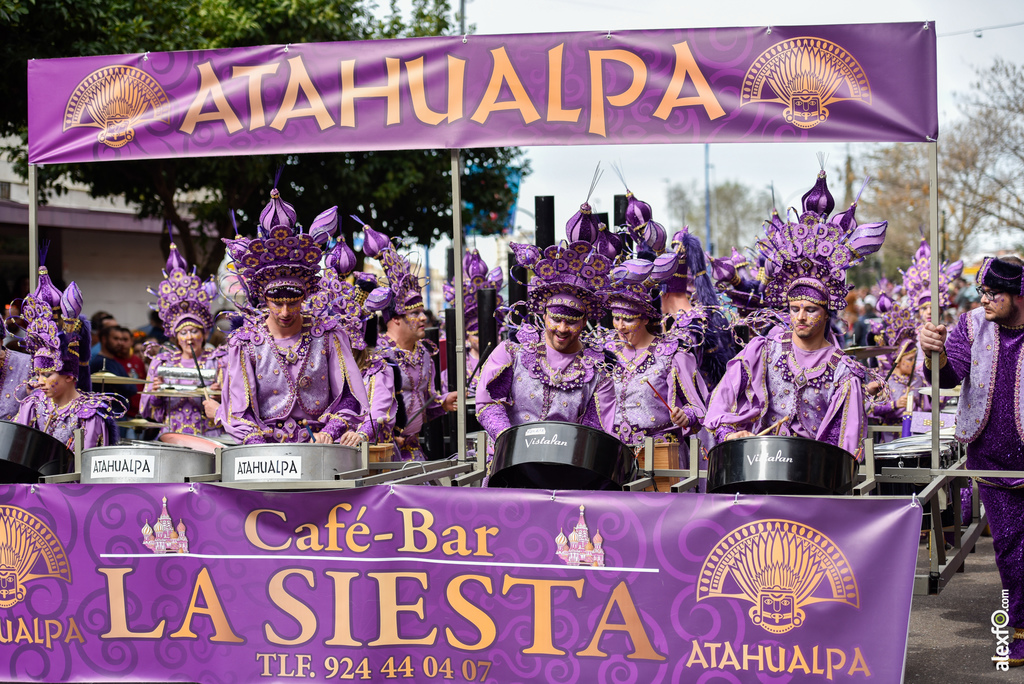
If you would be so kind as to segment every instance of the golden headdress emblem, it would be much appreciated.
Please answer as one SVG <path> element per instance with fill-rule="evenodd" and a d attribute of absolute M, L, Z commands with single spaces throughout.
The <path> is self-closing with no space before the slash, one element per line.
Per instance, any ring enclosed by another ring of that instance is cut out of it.
<path fill-rule="evenodd" d="M 859 609 L 859 594 L 855 577 L 843 553 L 827 536 L 812 528 L 787 520 L 772 519 L 749 523 L 730 532 L 711 550 L 701 569 L 697 590 L 696 601 L 714 598 L 731 598 L 749 601 L 753 604 L 748 613 L 753 623 L 774 634 L 782 634 L 802 625 L 805 620 L 804 605 L 823 602 L 840 602 Z"/>
<path fill-rule="evenodd" d="M 827 120 L 829 113 L 828 106 L 840 101 L 855 100 L 871 105 L 871 90 L 866 74 L 858 62 L 847 50 L 832 42 L 814 37 L 800 37 L 777 43 L 757 57 L 747 71 L 742 82 L 740 105 L 768 102 L 785 104 L 784 117 L 787 122 L 803 129 L 810 129 Z"/>
<path fill-rule="evenodd" d="M 98 127 L 102 130 L 98 135 L 98 142 L 113 148 L 120 148 L 134 140 L 136 126 L 145 121 L 154 120 L 169 123 L 167 111 L 168 98 L 159 83 L 146 72 L 130 66 L 119 65 L 103 68 L 95 71 L 81 81 L 67 102 L 64 116 L 63 131 L 84 126 Z"/>
<path fill-rule="evenodd" d="M 43 521 L 24 510 L 16 507 L 4 505 L 0 507 L 0 608 L 10 608 L 24 599 L 26 594 L 25 583 L 37 579 L 51 577 L 71 583 L 71 571 L 66 553 L 60 541 Z"/>

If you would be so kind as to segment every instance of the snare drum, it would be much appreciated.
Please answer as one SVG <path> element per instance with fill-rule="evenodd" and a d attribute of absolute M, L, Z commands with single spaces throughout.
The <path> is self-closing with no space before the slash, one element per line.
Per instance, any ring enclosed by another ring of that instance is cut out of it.
<path fill-rule="evenodd" d="M 183 483 L 187 477 L 211 474 L 215 472 L 215 458 L 213 454 L 182 447 L 153 442 L 134 441 L 112 446 L 90 448 L 83 452 L 81 482 L 102 484 L 123 483 Z"/>
<path fill-rule="evenodd" d="M 224 448 L 222 452 L 222 482 L 257 482 L 270 484 L 303 481 L 333 481 L 337 473 L 358 470 L 361 466 L 360 449 L 334 444 L 296 443 L 276 443 L 272 444 L 243 445 Z"/>

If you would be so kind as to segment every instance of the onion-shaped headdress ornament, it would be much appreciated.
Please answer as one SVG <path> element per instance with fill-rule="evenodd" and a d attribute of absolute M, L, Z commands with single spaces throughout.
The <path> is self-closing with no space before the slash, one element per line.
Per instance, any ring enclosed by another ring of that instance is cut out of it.
<path fill-rule="evenodd" d="M 392 293 L 388 288 L 378 286 L 377 278 L 371 274 L 354 272 L 357 261 L 356 255 L 343 239 L 339 239 L 326 257 L 322 275 L 317 292 L 306 301 L 306 309 L 315 316 L 328 315 L 335 316 L 347 333 L 352 347 L 361 351 L 367 347 L 367 332 L 373 333 L 376 329 L 375 324 L 367 325 L 377 312 L 386 309 L 391 303 Z"/>
<path fill-rule="evenodd" d="M 361 221 L 358 217 L 352 216 L 363 225 L 364 234 L 363 249 L 364 254 L 379 261 L 386 277 L 386 288 L 389 292 L 388 301 L 380 310 L 385 323 L 392 319 L 422 310 L 424 307 L 421 278 L 412 272 L 412 265 L 408 258 L 400 254 L 387 236 L 375 230 Z M 372 305 L 376 307 L 379 296 L 375 296 Z"/>
<path fill-rule="evenodd" d="M 168 335 L 173 337 L 181 328 L 191 325 L 201 328 L 206 335 L 211 330 L 213 323 L 210 307 L 212 301 L 209 288 L 194 272 L 194 267 L 190 273 L 187 263 L 178 251 L 175 244 L 171 242 L 169 255 L 163 271 L 164 279 L 159 285 L 156 291 L 148 290 L 159 298 L 156 305 L 151 305 L 157 312 Z"/>
<path fill-rule="evenodd" d="M 746 314 L 752 313 L 763 305 L 763 291 L 765 282 L 764 267 L 753 263 L 733 246 L 729 257 L 708 257 L 711 267 L 711 273 L 717 290 L 727 296 L 739 312 Z"/>
<path fill-rule="evenodd" d="M 889 294 L 883 290 L 878 296 L 875 308 L 879 313 L 881 317 L 869 320 L 871 338 L 876 345 L 896 348 L 893 353 L 884 355 L 880 360 L 883 367 L 890 367 L 899 361 L 898 357 L 902 348 L 903 354 L 916 351 L 917 333 L 915 308 L 901 305 L 891 298 Z"/>
<path fill-rule="evenodd" d="M 887 221 L 858 225 L 854 217 L 857 203 L 853 203 L 847 211 L 828 218 L 836 204 L 827 187 L 826 172 L 822 169 L 813 188 L 803 196 L 803 211 L 796 221 L 783 222 L 776 212 L 765 224 L 765 236 L 758 244 L 762 256 L 766 259 L 765 271 L 766 278 L 764 300 L 770 308 L 781 309 L 794 300 L 812 301 L 832 311 L 844 310 L 849 287 L 846 282 L 846 271 L 880 248 L 885 238 Z"/>
<path fill-rule="evenodd" d="M 472 250 L 463 257 L 463 300 L 466 331 L 471 332 L 478 330 L 479 326 L 477 303 L 477 291 L 485 289 L 501 290 L 503 282 L 503 275 L 500 267 L 488 270 L 487 266 L 477 250 Z M 454 305 L 456 295 L 455 282 L 445 282 L 443 287 L 445 300 L 450 304 Z M 496 301 L 496 312 L 499 328 L 501 325 L 503 299 L 497 294 Z"/>
<path fill-rule="evenodd" d="M 262 305 L 266 299 L 282 301 L 297 301 L 314 292 L 319 279 L 322 248 L 337 227 L 337 207 L 332 207 L 315 218 L 306 234 L 296 227 L 297 216 L 293 207 L 282 199 L 279 191 L 276 187 L 271 190 L 271 199 L 260 215 L 257 238 L 224 239 L 229 254 L 253 304 Z"/>
<path fill-rule="evenodd" d="M 930 244 L 922 237 L 911 266 L 902 272 L 904 280 L 904 285 L 911 302 L 915 309 L 931 303 L 931 272 L 930 268 L 931 256 Z M 960 260 L 951 263 L 943 262 L 939 269 L 939 284 L 940 308 L 944 309 L 950 307 L 949 286 L 962 273 L 964 263 Z"/>

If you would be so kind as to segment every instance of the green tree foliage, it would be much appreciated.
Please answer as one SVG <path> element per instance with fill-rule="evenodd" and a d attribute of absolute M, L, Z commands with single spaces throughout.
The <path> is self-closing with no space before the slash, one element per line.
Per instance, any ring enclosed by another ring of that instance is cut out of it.
<path fill-rule="evenodd" d="M 342 230 L 350 237 L 359 225 L 346 217 L 354 213 L 378 229 L 426 243 L 451 229 L 451 162 L 448 150 L 400 151 L 150 160 L 42 167 L 39 174 L 43 199 L 65 191 L 69 183 L 83 183 L 95 197 L 121 196 L 138 206 L 140 217 L 158 217 L 173 224 L 181 252 L 205 274 L 214 271 L 225 253 L 220 238 L 234 235 L 228 212 L 236 209 L 242 234 L 251 234 L 278 170 L 283 168 L 280 187 L 284 198 L 295 205 L 301 222 L 308 224 L 320 211 L 337 204 L 343 216 Z M 26 138 L 27 116 L 26 63 L 29 59 L 349 40 L 450 34 L 457 28 L 447 0 L 414 0 L 409 18 L 404 18 L 392 1 L 389 16 L 378 20 L 365 0 L 165 0 L 159 4 L 127 0 L 34 0 L 0 0 L 0 24 L 11 39 L 0 44 L 6 97 L 0 99 L 0 133 Z M 463 210 L 463 222 L 486 234 L 503 229 L 516 198 L 506 176 L 529 173 L 528 163 L 517 147 L 463 150 L 463 164 L 474 172 L 463 179 L 463 199 L 477 210 Z M 25 143 L 5 149 L 23 175 L 28 175 Z"/>

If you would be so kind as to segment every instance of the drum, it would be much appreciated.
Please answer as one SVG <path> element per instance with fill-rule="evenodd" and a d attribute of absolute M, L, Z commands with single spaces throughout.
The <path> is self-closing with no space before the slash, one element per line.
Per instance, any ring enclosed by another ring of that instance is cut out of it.
<path fill-rule="evenodd" d="M 710 493 L 778 494 L 791 495 L 824 495 L 845 494 L 853 489 L 858 462 L 852 455 L 837 446 L 806 438 L 787 436 L 759 436 L 731 440 L 716 445 L 708 454 L 707 486 Z"/>
<path fill-rule="evenodd" d="M 224 448 L 222 453 L 222 482 L 259 482 L 263 483 L 334 480 L 337 473 L 356 470 L 361 467 L 360 449 L 334 444 L 293 443 L 270 444 L 243 445 Z"/>
<path fill-rule="evenodd" d="M 368 447 L 368 462 L 391 462 L 397 459 L 395 452 L 393 443 L 386 443 L 370 444 Z"/>
<path fill-rule="evenodd" d="M 931 434 L 920 434 L 896 439 L 886 443 L 874 445 L 875 475 L 881 475 L 882 468 L 931 468 Z M 901 482 L 878 482 L 877 487 L 878 494 L 893 496 L 911 496 L 922 490 L 925 485 Z M 946 455 L 950 450 L 952 439 L 948 437 L 940 438 L 941 462 L 949 461 Z"/>
<path fill-rule="evenodd" d="M 183 483 L 187 477 L 212 474 L 216 471 L 214 454 L 183 447 L 154 442 L 128 441 L 115 446 L 97 447 L 83 451 L 81 482 L 102 484 L 121 483 Z"/>
<path fill-rule="evenodd" d="M 19 483 L 36 483 L 41 476 L 62 474 L 70 471 L 73 463 L 73 453 L 60 442 L 49 435 L 37 429 L 12 422 L 0 420 L 0 483 L 6 484 Z"/>
<path fill-rule="evenodd" d="M 500 433 L 496 438 L 489 487 L 586 490 L 619 490 L 636 474 L 636 462 L 633 452 L 616 438 L 598 429 L 565 422 L 533 422 L 511 427 Z"/>

